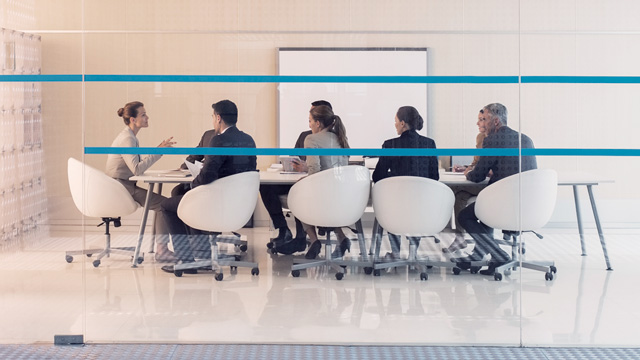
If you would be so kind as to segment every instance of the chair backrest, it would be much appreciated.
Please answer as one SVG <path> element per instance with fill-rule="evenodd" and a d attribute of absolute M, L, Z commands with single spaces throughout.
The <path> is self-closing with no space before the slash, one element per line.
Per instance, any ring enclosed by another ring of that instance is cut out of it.
<path fill-rule="evenodd" d="M 293 185 L 288 194 L 288 205 L 294 216 L 303 222 L 312 225 L 326 227 L 335 227 L 348 226 L 354 224 L 362 217 L 369 198 L 370 188 L 370 172 L 366 167 L 353 165 L 332 168 L 307 176 Z"/>
<path fill-rule="evenodd" d="M 439 233 L 447 224 L 451 217 L 455 198 L 451 189 L 442 183 L 428 178 L 413 176 L 397 176 L 384 179 L 374 184 L 372 192 L 373 204 L 376 218 L 382 227 L 390 233 L 408 236 L 429 236 Z"/>
<path fill-rule="evenodd" d="M 177 214 L 188 226 L 196 229 L 215 232 L 227 232 L 241 229 L 250 219 L 255 209 L 257 202 L 260 182 L 259 173 L 255 171 L 248 171 L 220 178 L 208 184 L 199 186 L 185 194 L 179 204 Z"/>
<path fill-rule="evenodd" d="M 542 227 L 549 221 L 555 206 L 557 194 L 557 173 L 550 169 L 537 169 L 527 171 L 504 178 L 488 186 L 478 194 L 475 206 L 475 214 L 484 224 L 497 229 L 517 231 L 535 230 Z"/>
<path fill-rule="evenodd" d="M 135 211 L 139 205 L 135 201 L 127 190 L 121 183 L 105 174 L 101 171 L 89 166 L 74 158 L 68 158 L 68 180 L 71 193 L 74 202 L 76 206 L 83 215 L 91 217 L 117 217 L 129 215 Z"/>

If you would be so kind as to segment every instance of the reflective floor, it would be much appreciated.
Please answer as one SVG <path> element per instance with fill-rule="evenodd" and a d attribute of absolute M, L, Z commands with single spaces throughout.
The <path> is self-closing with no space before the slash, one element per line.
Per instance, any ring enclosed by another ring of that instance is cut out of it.
<path fill-rule="evenodd" d="M 450 268 L 429 269 L 429 281 L 420 281 L 418 272 L 399 268 L 374 277 L 352 267 L 342 281 L 336 281 L 332 270 L 322 268 L 303 271 L 299 278 L 292 277 L 289 270 L 293 257 L 269 255 L 265 245 L 270 235 L 268 228 L 243 229 L 251 244 L 247 256 L 259 262 L 260 276 L 251 276 L 249 269 L 240 269 L 233 275 L 226 268 L 223 282 L 214 280 L 211 272 L 179 277 L 162 272 L 149 253 L 140 268 L 131 268 L 128 257 L 113 256 L 94 269 L 89 258 L 78 256 L 72 264 L 65 262 L 64 251 L 82 247 L 82 231 L 47 232 L 24 239 L 0 253 L 0 315 L 7 326 L 0 327 L 0 343 L 52 342 L 55 334 L 83 334 L 86 342 L 103 343 L 159 342 L 164 343 L 245 343 L 420 345 L 595 346 L 640 346 L 637 334 L 640 321 L 640 311 L 636 304 L 640 291 L 634 286 L 640 273 L 636 260 L 640 254 L 639 230 L 608 231 L 607 240 L 613 271 L 607 271 L 597 235 L 587 234 L 587 257 L 580 256 L 580 244 L 575 230 L 544 229 L 544 240 L 527 238 L 527 259 L 554 259 L 558 270 L 554 281 L 545 281 L 543 273 L 530 270 L 516 271 L 499 283 L 491 277 L 467 272 L 454 276 Z M 419 249 L 422 256 L 441 257 L 440 247 L 449 243 L 453 237 L 443 233 L 441 245 L 424 239 Z M 135 242 L 135 232 L 112 231 L 114 245 L 130 245 Z M 85 234 L 87 245 L 101 244 L 102 234 L 93 232 Z M 354 241 L 352 253 L 359 252 Z"/>

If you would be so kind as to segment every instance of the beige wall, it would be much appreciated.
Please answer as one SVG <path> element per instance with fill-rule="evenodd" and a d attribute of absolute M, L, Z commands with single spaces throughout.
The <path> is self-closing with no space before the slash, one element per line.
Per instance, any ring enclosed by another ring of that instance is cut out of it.
<path fill-rule="evenodd" d="M 35 0 L 23 2 L 20 10 L 34 14 L 20 19 L 7 17 L 15 2 L 5 0 L 2 14 L 7 27 L 41 34 L 44 74 L 226 74 L 275 75 L 277 47 L 429 47 L 429 75 L 595 75 L 638 76 L 640 60 L 640 2 L 629 0 L 519 0 L 411 0 L 393 1 L 371 0 L 229 0 L 215 1 Z M 43 107 L 50 196 L 67 197 L 65 163 L 67 156 L 82 156 L 82 146 L 108 146 L 123 124 L 114 111 L 128 101 L 143 100 L 151 117 L 150 127 L 139 134 L 142 146 L 154 146 L 168 136 L 174 136 L 180 146 L 194 146 L 210 123 L 211 103 L 226 98 L 236 101 L 240 110 L 239 127 L 253 136 L 260 148 L 276 146 L 276 84 L 120 83 L 50 83 L 43 86 Z M 429 86 L 429 132 L 441 148 L 473 147 L 476 131 L 475 120 L 478 109 L 489 102 L 503 102 L 510 110 L 510 125 L 532 137 L 537 147 L 564 148 L 638 148 L 634 138 L 640 129 L 635 113 L 640 85 L 482 84 L 441 84 Z M 564 170 L 591 171 L 615 178 L 617 185 L 598 188 L 603 217 L 609 222 L 640 222 L 631 207 L 640 197 L 635 181 L 640 172 L 637 158 L 540 157 L 539 165 Z M 556 221 L 573 221 L 570 193 L 562 188 Z M 156 168 L 176 167 L 182 157 L 165 155 Z M 103 168 L 106 156 L 87 156 L 87 162 Z M 259 167 L 264 169 L 273 161 L 273 157 L 259 157 Z M 394 114 L 379 114 L 390 119 L 390 127 Z M 263 211 L 258 219 L 267 221 Z"/>

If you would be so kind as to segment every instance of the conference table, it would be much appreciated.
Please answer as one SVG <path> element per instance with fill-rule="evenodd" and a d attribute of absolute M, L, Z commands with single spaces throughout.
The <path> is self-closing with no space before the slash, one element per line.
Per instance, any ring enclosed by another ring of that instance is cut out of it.
<path fill-rule="evenodd" d="M 582 172 L 560 172 L 558 176 L 558 186 L 572 186 L 579 235 L 581 244 L 582 256 L 586 256 L 585 238 L 581 212 L 580 208 L 579 187 L 585 186 L 587 190 L 607 269 L 612 270 L 609 258 L 604 235 L 592 187 L 604 183 L 613 183 L 613 180 L 598 177 L 590 173 Z M 137 267 L 137 261 L 143 240 L 148 217 L 150 195 L 155 189 L 161 194 L 163 184 L 189 183 L 194 179 L 185 171 L 181 172 L 174 170 L 149 170 L 142 175 L 130 177 L 130 180 L 146 182 L 149 187 L 145 203 L 135 252 L 132 263 L 132 267 Z M 260 171 L 260 183 L 268 185 L 291 185 L 308 174 L 302 173 L 286 173 L 275 171 Z M 486 186 L 488 179 L 480 183 L 471 182 L 461 173 L 456 173 L 441 171 L 439 181 L 449 186 Z"/>

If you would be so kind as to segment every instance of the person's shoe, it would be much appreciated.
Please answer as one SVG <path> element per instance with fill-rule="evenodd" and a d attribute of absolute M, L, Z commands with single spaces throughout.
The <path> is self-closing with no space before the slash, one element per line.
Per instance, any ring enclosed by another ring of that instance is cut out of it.
<path fill-rule="evenodd" d="M 452 253 L 459 250 L 466 248 L 467 246 L 466 240 L 462 237 L 460 236 L 456 236 L 454 240 L 449 247 L 445 248 L 442 249 L 443 253 Z"/>
<path fill-rule="evenodd" d="M 309 248 L 308 252 L 305 254 L 305 258 L 308 259 L 315 259 L 318 255 L 321 250 L 322 245 L 321 245 L 321 241 L 317 240 L 313 242 Z"/>
<path fill-rule="evenodd" d="M 178 260 L 174 253 L 168 250 L 167 250 L 163 252 L 159 252 L 155 254 L 155 261 L 159 263 L 176 263 Z"/>
<path fill-rule="evenodd" d="M 296 237 L 294 240 L 296 247 L 296 252 L 300 252 L 306 250 L 307 246 L 306 235 L 302 237 Z"/>
<path fill-rule="evenodd" d="M 334 250 L 332 253 L 332 258 L 339 258 L 343 257 L 346 252 L 350 252 L 351 240 L 347 238 L 344 238 L 340 243 Z"/>
<path fill-rule="evenodd" d="M 289 227 L 281 227 L 283 228 L 279 228 L 279 235 L 275 238 L 272 241 L 275 247 L 279 246 L 279 245 L 287 243 L 293 240 L 293 237 L 291 231 L 287 228 Z"/>
<path fill-rule="evenodd" d="M 174 274 L 174 266 L 176 265 L 166 265 L 161 267 L 161 270 L 168 273 Z M 185 269 L 181 271 L 185 274 L 197 274 L 198 272 L 198 270 L 194 268 L 192 269 Z"/>
<path fill-rule="evenodd" d="M 488 264 L 488 268 L 485 270 L 480 270 L 479 273 L 483 275 L 493 276 L 495 273 L 495 269 L 505 264 L 507 262 L 491 262 Z"/>
<path fill-rule="evenodd" d="M 395 261 L 400 259 L 400 255 L 392 252 L 388 252 L 384 255 L 383 259 L 390 262 Z"/>
<path fill-rule="evenodd" d="M 477 253 L 473 253 L 465 257 L 460 257 L 456 258 L 454 257 L 450 259 L 452 262 L 459 263 L 464 262 L 481 261 L 484 259 L 484 255 L 482 255 Z"/>

